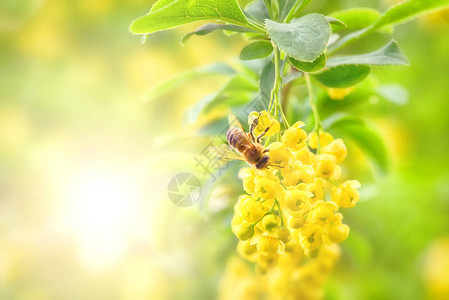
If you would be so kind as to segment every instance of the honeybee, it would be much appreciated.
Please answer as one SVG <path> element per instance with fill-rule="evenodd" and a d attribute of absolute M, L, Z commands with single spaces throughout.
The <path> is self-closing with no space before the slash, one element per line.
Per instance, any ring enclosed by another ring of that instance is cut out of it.
<path fill-rule="evenodd" d="M 224 144 L 219 146 L 220 150 L 219 151 L 222 159 L 230 159 L 246 161 L 250 165 L 254 166 L 258 169 L 263 169 L 269 166 L 275 166 L 270 163 L 270 157 L 266 154 L 269 150 L 260 143 L 261 139 L 269 129 L 269 127 L 264 130 L 259 136 L 255 137 L 254 134 L 254 130 L 258 123 L 259 117 L 253 120 L 250 125 L 250 132 L 246 134 L 242 126 L 235 116 L 229 115 L 228 121 L 230 127 L 226 134 L 226 138 L 228 145 Z"/>

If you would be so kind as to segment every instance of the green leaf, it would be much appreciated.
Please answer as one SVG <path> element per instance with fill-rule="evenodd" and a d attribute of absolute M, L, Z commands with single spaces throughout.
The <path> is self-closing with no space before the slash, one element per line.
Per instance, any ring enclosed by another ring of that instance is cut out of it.
<path fill-rule="evenodd" d="M 326 18 L 330 24 L 335 24 L 343 27 L 347 27 L 347 25 L 342 21 L 334 17 L 328 16 L 326 16 Z"/>
<path fill-rule="evenodd" d="M 325 67 L 326 67 L 326 57 L 324 53 L 323 52 L 316 60 L 312 62 L 305 62 L 293 59 L 294 58 L 289 57 L 289 60 L 292 66 L 299 70 L 306 72 L 317 72 L 321 70 Z"/>
<path fill-rule="evenodd" d="M 228 65 L 224 63 L 215 63 L 210 65 L 185 72 L 179 74 L 157 85 L 150 87 L 144 94 L 144 101 L 149 102 L 157 98 L 183 84 L 184 84 L 190 80 L 203 76 L 210 75 L 233 75 L 237 72 Z"/>
<path fill-rule="evenodd" d="M 295 18 L 312 0 L 297 0 L 285 18 L 285 23 L 289 23 L 291 19 Z M 279 0 L 281 1 L 283 0 Z"/>
<path fill-rule="evenodd" d="M 182 37 L 181 42 L 181 44 L 185 44 L 185 43 L 191 36 L 196 35 L 203 36 L 208 34 L 216 30 L 223 30 L 237 32 L 254 32 L 254 31 L 245 27 L 234 25 L 224 24 L 208 23 L 198 28 L 194 31 L 186 34 Z"/>
<path fill-rule="evenodd" d="M 374 9 L 370 8 L 351 8 L 344 10 L 333 12 L 330 16 L 340 20 L 346 24 L 348 28 L 359 29 L 370 26 L 372 24 L 381 16 L 380 12 Z"/>
<path fill-rule="evenodd" d="M 398 5 L 392 7 L 380 18 L 374 23 L 373 28 L 376 29 L 388 25 L 394 24 L 405 21 L 418 16 L 428 11 L 449 6 L 449 0 L 409 0 L 411 1 L 404 2 Z"/>
<path fill-rule="evenodd" d="M 304 16 L 298 19 L 294 19 L 290 24 L 279 23 L 268 19 L 265 21 L 265 25 L 270 36 L 273 42 L 277 45 L 279 49 L 285 52 L 291 57 L 297 60 L 308 62 L 312 62 L 318 58 L 324 51 L 331 34 L 331 29 L 329 23 L 324 15 L 313 13 Z"/>
<path fill-rule="evenodd" d="M 187 112 L 188 123 L 194 123 L 202 112 L 206 113 L 219 106 L 228 107 L 237 105 L 241 105 L 249 101 L 252 94 L 258 91 L 258 87 L 255 83 L 240 75 L 236 75 L 227 82 L 218 92 L 208 95 L 195 104 L 196 105 Z"/>
<path fill-rule="evenodd" d="M 280 0 L 279 3 L 279 19 L 282 20 L 285 18 L 293 7 L 296 1 L 297 0 Z"/>
<path fill-rule="evenodd" d="M 130 29 L 133 33 L 140 34 L 149 34 L 154 32 L 168 29 L 193 22 L 203 20 L 218 20 L 239 25 L 247 25 L 248 23 L 246 18 L 235 0 L 159 0 L 152 8 L 150 12 L 146 15 L 137 19 L 131 24 Z"/>
<path fill-rule="evenodd" d="M 330 68 L 321 73 L 313 75 L 319 82 L 328 87 L 335 88 L 344 88 L 353 86 L 360 82 L 364 79 L 369 75 L 371 70 L 370 66 L 362 65 L 341 65 L 334 67 Z"/>
<path fill-rule="evenodd" d="M 268 56 L 272 53 L 273 49 L 271 42 L 267 41 L 258 41 L 245 46 L 241 51 L 239 57 L 242 60 L 250 60 L 263 58 Z"/>
<path fill-rule="evenodd" d="M 270 19 L 269 13 L 265 4 L 264 0 L 257 0 L 252 2 L 246 6 L 244 12 L 247 16 L 256 20 L 262 22 L 266 19 Z"/>
<path fill-rule="evenodd" d="M 402 52 L 397 44 L 393 39 L 388 44 L 381 48 L 373 52 L 368 53 L 359 55 L 351 55 L 338 57 L 334 57 L 329 59 L 327 65 L 328 67 L 332 67 L 340 65 L 354 64 L 359 65 L 409 65 L 409 62 L 407 58 Z"/>
<path fill-rule="evenodd" d="M 342 115 L 330 117 L 327 123 L 325 120 L 323 124 L 327 125 L 326 130 L 336 131 L 344 137 L 347 137 L 353 140 L 372 160 L 380 170 L 384 173 L 388 172 L 390 160 L 389 154 L 382 138 L 378 131 L 370 124 L 359 118 Z"/>
<path fill-rule="evenodd" d="M 383 27 L 404 22 L 427 12 L 443 8 L 449 6 L 449 0 L 410 0 L 392 7 L 388 10 L 370 26 L 355 32 L 350 33 L 338 41 L 329 48 L 329 52 L 333 52 L 353 41 L 361 38 Z"/>
<path fill-rule="evenodd" d="M 259 87 L 260 93 L 265 102 L 268 103 L 271 97 L 271 92 L 274 86 L 275 76 L 275 67 L 271 60 L 266 63 L 266 64 L 263 68 L 260 74 L 259 85 Z"/>

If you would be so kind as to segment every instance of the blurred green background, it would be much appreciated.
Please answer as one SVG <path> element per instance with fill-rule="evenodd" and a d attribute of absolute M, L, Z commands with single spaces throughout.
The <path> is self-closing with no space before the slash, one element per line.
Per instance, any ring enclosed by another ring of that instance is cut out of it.
<path fill-rule="evenodd" d="M 217 90 L 226 80 L 226 76 L 209 76 L 192 80 L 151 101 L 144 101 L 147 89 L 179 73 L 217 61 L 235 64 L 240 49 L 246 42 L 240 37 L 214 33 L 205 37 L 193 37 L 184 47 L 179 44 L 179 38 L 199 25 L 195 24 L 152 35 L 144 44 L 127 30 L 131 21 L 149 10 L 153 1 L 85 0 L 3 0 L 0 5 L 0 299 L 40 300 L 59 299 L 216 299 L 227 256 L 233 253 L 236 241 L 229 229 L 229 210 L 223 209 L 235 200 L 237 181 L 224 179 L 215 191 L 207 212 L 201 204 L 188 208 L 175 207 L 167 198 L 166 186 L 173 174 L 194 169 L 193 156 L 204 147 L 206 138 L 194 137 L 197 125 L 185 125 L 185 112 L 199 99 Z M 349 239 L 342 244 L 343 255 L 326 287 L 326 298 L 334 299 L 449 299 L 449 103 L 449 12 L 439 12 L 398 27 L 393 35 L 411 61 L 411 67 L 378 68 L 375 73 L 382 83 L 400 83 L 410 92 L 407 105 L 377 105 L 376 99 L 358 108 L 377 124 L 385 138 L 393 159 L 392 171 L 363 194 L 361 201 L 355 208 L 345 212 L 345 219 L 352 229 Z M 383 10 L 394 1 L 334 1 L 315 1 L 309 9 L 326 13 L 347 7 L 366 6 Z M 375 38 L 372 43 L 365 40 L 353 49 L 375 49 L 381 44 Z"/>

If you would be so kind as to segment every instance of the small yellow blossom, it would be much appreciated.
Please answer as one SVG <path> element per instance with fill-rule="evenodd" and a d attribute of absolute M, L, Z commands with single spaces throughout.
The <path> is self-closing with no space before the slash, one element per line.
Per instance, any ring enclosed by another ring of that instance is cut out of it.
<path fill-rule="evenodd" d="M 301 161 L 303 164 L 308 165 L 312 165 L 315 159 L 315 154 L 314 154 L 310 151 L 308 147 L 304 147 L 298 151 L 294 153 L 294 159 L 297 161 Z"/>
<path fill-rule="evenodd" d="M 257 244 L 257 249 L 262 255 L 271 256 L 269 255 L 279 254 L 283 254 L 285 249 L 285 246 L 283 242 L 279 240 L 279 238 L 275 236 L 264 233 L 264 234 L 256 236 L 251 239 L 251 244 Z"/>
<path fill-rule="evenodd" d="M 322 148 L 326 146 L 332 142 L 334 140 L 333 139 L 332 135 L 326 132 L 322 131 L 320 131 L 319 137 L 320 147 Z M 308 144 L 312 149 L 316 149 L 318 148 L 317 139 L 317 135 L 315 131 L 313 133 L 309 134 L 309 144 Z"/>
<path fill-rule="evenodd" d="M 269 153 L 270 159 L 272 164 L 274 164 L 278 166 L 285 167 L 289 162 L 292 157 L 292 155 L 290 151 L 288 151 L 284 144 L 283 144 L 279 142 L 275 142 L 269 145 Z"/>
<path fill-rule="evenodd" d="M 338 177 L 341 171 L 339 166 L 336 164 L 336 160 L 335 156 L 328 154 L 321 154 L 316 156 L 315 170 L 318 177 L 325 178 L 325 179 L 333 177 Z"/>
<path fill-rule="evenodd" d="M 240 170 L 239 174 L 239 178 L 241 178 L 243 182 L 243 187 L 245 191 L 249 194 L 254 194 L 255 190 L 255 184 L 254 180 L 256 176 L 257 169 L 253 168 L 244 168 Z"/>
<path fill-rule="evenodd" d="M 323 147 L 322 152 L 325 153 L 335 156 L 337 163 L 339 163 L 343 162 L 343 161 L 347 155 L 347 150 L 345 145 L 342 139 L 335 139 L 329 144 L 327 146 Z"/>
<path fill-rule="evenodd" d="M 328 88 L 327 91 L 328 94 L 331 99 L 336 100 L 342 100 L 348 95 L 354 91 L 355 87 L 351 87 L 347 88 Z"/>
<path fill-rule="evenodd" d="M 327 225 L 332 221 L 335 214 L 338 209 L 337 205 L 334 203 L 330 201 L 331 202 L 317 201 L 319 202 L 315 203 L 314 207 L 309 215 L 309 217 L 310 221 L 316 224 L 323 226 Z"/>
<path fill-rule="evenodd" d="M 348 237 L 350 229 L 348 228 L 350 227 L 345 224 L 342 224 L 331 227 L 329 230 L 329 238 L 331 242 L 336 243 L 340 243 L 344 241 Z"/>
<path fill-rule="evenodd" d="M 331 199 L 341 207 L 348 208 L 354 207 L 358 201 L 360 196 L 357 189 L 362 185 L 356 180 L 348 180 L 343 183 L 338 187 L 333 187 L 331 191 Z"/>
<path fill-rule="evenodd" d="M 239 207 L 239 212 L 244 221 L 248 223 L 253 223 L 260 220 L 262 218 L 266 211 L 265 206 L 259 201 L 256 198 L 248 196 Z"/>
<path fill-rule="evenodd" d="M 256 127 L 254 129 L 254 133 L 257 137 L 258 136 L 265 132 L 266 129 L 269 128 L 267 132 L 266 131 L 265 136 L 271 136 L 277 133 L 280 129 L 280 125 L 279 123 L 272 115 L 265 111 L 263 111 L 259 113 L 257 112 L 253 112 L 249 114 L 248 121 L 250 125 L 254 120 L 258 120 L 257 123 Z"/>
<path fill-rule="evenodd" d="M 277 228 L 279 224 L 278 219 L 275 215 L 271 214 L 267 214 L 262 220 L 262 225 L 264 230 L 267 231 L 271 231 L 276 228 Z"/>
<path fill-rule="evenodd" d="M 301 149 L 306 145 L 307 133 L 302 129 L 300 128 L 304 126 L 304 122 L 297 122 L 294 124 L 284 132 L 281 139 L 282 143 L 286 145 L 286 147 L 292 150 L 293 151 L 297 151 Z"/>
<path fill-rule="evenodd" d="M 315 178 L 313 182 L 308 185 L 308 191 L 312 193 L 313 195 L 311 198 L 311 202 L 314 203 L 317 201 L 322 200 L 324 199 L 325 191 L 325 181 L 321 178 Z"/>
<path fill-rule="evenodd" d="M 245 241 L 253 237 L 254 233 L 254 226 L 246 223 L 242 223 L 236 228 L 235 233 L 236 235 L 241 241 Z"/>
<path fill-rule="evenodd" d="M 288 189 L 285 195 L 285 205 L 289 210 L 293 211 L 297 211 L 307 209 L 308 205 L 308 202 L 311 196 L 314 196 L 309 192 L 305 191 L 295 188 L 288 188 Z"/>
<path fill-rule="evenodd" d="M 314 250 L 320 248 L 323 242 L 323 232 L 322 227 L 316 224 L 310 223 L 306 223 L 304 226 L 299 229 L 299 242 L 303 249 L 308 250 Z"/>
<path fill-rule="evenodd" d="M 312 166 L 308 165 L 304 165 L 301 161 L 296 161 L 291 165 L 281 169 L 281 173 L 284 178 L 283 183 L 287 186 L 292 186 L 297 185 L 301 183 L 310 183 L 314 180 L 315 176 L 315 172 Z"/>

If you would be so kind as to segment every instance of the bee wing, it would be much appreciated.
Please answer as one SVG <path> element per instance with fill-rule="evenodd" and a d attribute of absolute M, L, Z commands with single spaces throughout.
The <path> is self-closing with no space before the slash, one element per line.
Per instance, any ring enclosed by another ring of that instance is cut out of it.
<path fill-rule="evenodd" d="M 244 130 L 241 124 L 238 120 L 233 114 L 229 114 L 228 117 L 229 126 L 230 128 L 235 127 L 241 129 L 243 132 Z"/>
<path fill-rule="evenodd" d="M 223 160 L 227 159 L 236 160 L 240 160 L 244 161 L 245 159 L 238 153 L 232 149 L 229 145 L 225 144 L 221 144 L 210 148 L 210 154 L 213 155 L 217 156 L 218 158 Z"/>
<path fill-rule="evenodd" d="M 233 114 L 229 114 L 228 117 L 229 127 L 231 128 L 235 127 L 240 129 L 245 133 L 245 137 L 247 141 L 251 146 L 253 148 L 255 148 L 254 144 L 250 137 L 246 134 L 244 129 L 240 122 L 238 120 Z"/>

